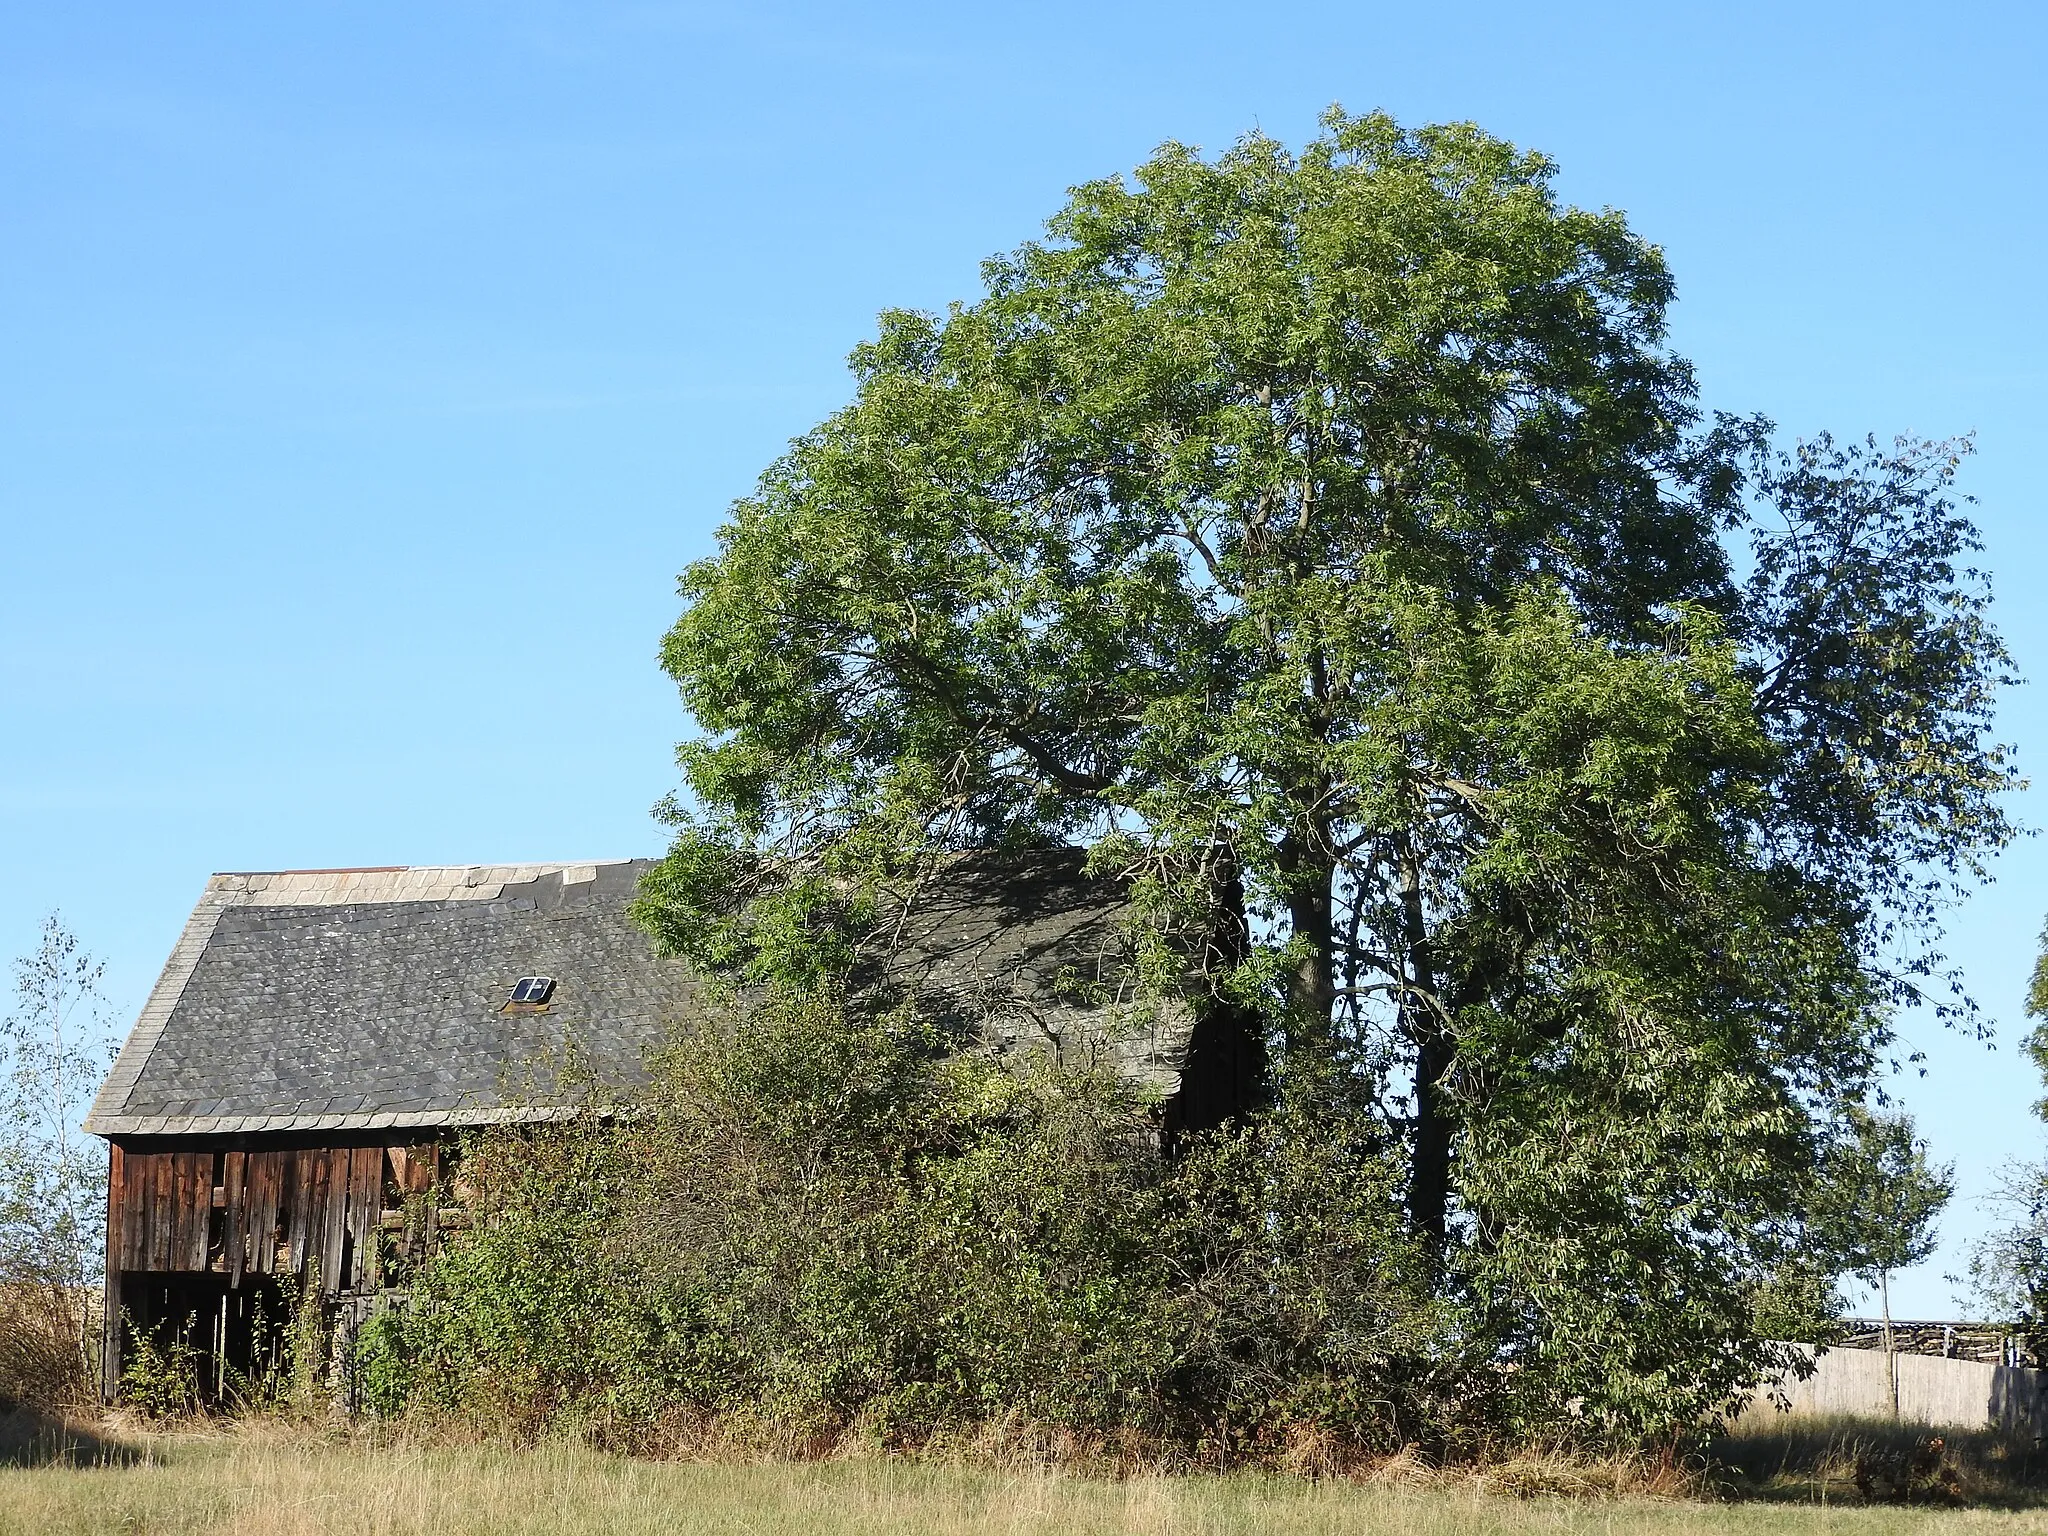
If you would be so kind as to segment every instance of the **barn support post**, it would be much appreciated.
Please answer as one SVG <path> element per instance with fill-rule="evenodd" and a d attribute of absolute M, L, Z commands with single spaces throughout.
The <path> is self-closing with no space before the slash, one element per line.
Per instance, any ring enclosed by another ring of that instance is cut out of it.
<path fill-rule="evenodd" d="M 111 1406 L 117 1397 L 122 1374 L 122 1247 L 120 1239 L 122 1207 L 123 1153 L 119 1145 L 110 1141 L 107 1189 L 107 1220 L 104 1251 L 105 1255 L 101 1299 L 100 1390 L 103 1402 Z"/>

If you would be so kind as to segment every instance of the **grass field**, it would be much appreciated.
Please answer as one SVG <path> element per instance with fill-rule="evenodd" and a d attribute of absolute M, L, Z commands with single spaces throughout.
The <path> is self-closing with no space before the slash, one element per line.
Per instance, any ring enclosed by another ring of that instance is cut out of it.
<path fill-rule="evenodd" d="M 1431 1486 L 1367 1486 L 1244 1478 L 1145 1478 L 1118 1482 L 1042 1474 L 1006 1475 L 877 1460 L 847 1460 L 797 1465 L 725 1465 L 634 1462 L 567 1445 L 528 1450 L 363 1445 L 280 1429 L 206 1435 L 144 1436 L 82 1447 L 83 1464 L 0 1467 L 0 1532 L 56 1535 L 221 1533 L 225 1536 L 488 1536 L 611 1536 L 785 1533 L 789 1536 L 1119 1533 L 1290 1536 L 1385 1532 L 1414 1536 L 1584 1532 L 1709 1533 L 2048 1532 L 2048 1508 L 1940 1510 L 1854 1507 L 1817 1485 L 1734 1502 L 1625 1498 L 1509 1497 L 1468 1480 Z"/>

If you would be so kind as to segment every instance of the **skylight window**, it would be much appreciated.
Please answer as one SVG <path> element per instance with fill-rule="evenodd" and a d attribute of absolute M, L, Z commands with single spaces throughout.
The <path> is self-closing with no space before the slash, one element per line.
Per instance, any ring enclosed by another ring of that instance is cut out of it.
<path fill-rule="evenodd" d="M 535 1006 L 545 1004 L 550 998 L 555 985 L 554 979 L 546 976 L 530 976 L 519 979 L 513 988 L 509 1002 L 513 1005 Z"/>

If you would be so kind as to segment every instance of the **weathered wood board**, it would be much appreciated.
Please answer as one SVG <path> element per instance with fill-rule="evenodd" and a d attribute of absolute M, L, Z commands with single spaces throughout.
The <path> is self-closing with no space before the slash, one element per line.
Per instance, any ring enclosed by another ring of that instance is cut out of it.
<path fill-rule="evenodd" d="M 112 1148 L 110 1163 L 108 1243 L 109 1269 L 118 1272 L 171 1273 L 219 1272 L 236 1289 L 250 1276 L 317 1274 L 321 1291 L 329 1295 L 373 1287 L 380 1283 L 382 1232 L 407 1228 L 406 1205 L 425 1206 L 439 1166 L 435 1148 L 375 1145 L 212 1151 Z M 404 1230 L 402 1241 L 410 1247 L 428 1235 Z"/>

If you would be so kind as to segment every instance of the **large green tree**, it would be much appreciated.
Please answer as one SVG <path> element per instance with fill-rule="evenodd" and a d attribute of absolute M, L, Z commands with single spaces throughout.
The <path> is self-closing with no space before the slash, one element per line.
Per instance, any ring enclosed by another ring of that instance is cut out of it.
<path fill-rule="evenodd" d="M 853 356 L 854 400 L 790 447 L 691 570 L 663 658 L 703 732 L 680 750 L 689 796 L 642 910 L 665 942 L 708 963 L 787 975 L 832 960 L 867 894 L 956 849 L 1078 844 L 1131 887 L 1160 984 L 1198 955 L 1213 1017 L 1248 1017 L 1274 1068 L 1371 1106 L 1405 1160 L 1407 1214 L 1425 1249 L 1584 1390 L 1621 1402 L 1675 1358 L 1718 1359 L 1742 1332 L 1751 1294 L 1796 1241 L 1800 1192 L 1833 1109 L 1872 1072 L 1903 1002 L 1955 1009 L 1934 944 L 1940 900 L 2010 834 L 1996 797 L 2012 777 L 1986 726 L 2007 663 L 1966 556 L 1975 533 L 1945 496 L 1959 451 L 1949 444 L 1768 449 L 1764 423 L 1702 417 L 1690 368 L 1665 345 L 1671 275 L 1621 215 L 1561 204 L 1548 162 L 1462 124 L 1421 130 L 1335 112 L 1299 154 L 1256 134 L 1214 160 L 1169 144 L 1132 177 L 1079 186 L 1039 241 L 985 265 L 986 294 L 941 315 L 892 311 Z"/>

